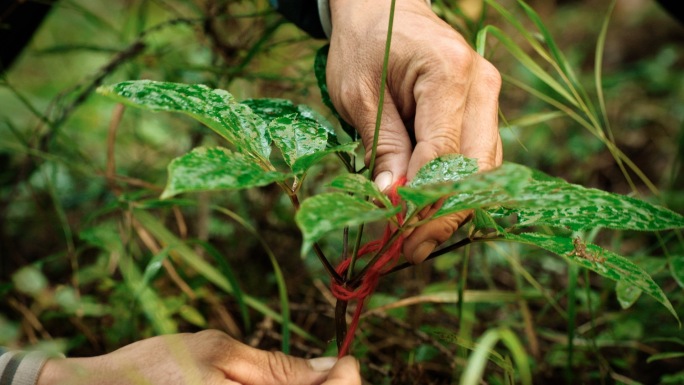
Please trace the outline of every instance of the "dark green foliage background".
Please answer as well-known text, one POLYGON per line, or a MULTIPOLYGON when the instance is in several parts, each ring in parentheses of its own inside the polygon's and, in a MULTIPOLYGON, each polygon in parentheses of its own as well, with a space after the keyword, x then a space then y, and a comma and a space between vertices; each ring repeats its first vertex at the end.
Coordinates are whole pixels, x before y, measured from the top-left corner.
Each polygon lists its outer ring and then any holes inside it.
MULTIPOLYGON (((289 346, 294 355, 315 356, 334 351, 333 311, 323 288, 329 282, 315 258, 300 259, 301 235, 294 223, 292 205, 275 186, 225 193, 183 194, 167 202, 158 199, 167 182, 167 163, 196 147, 224 145, 220 138, 195 121, 176 114, 153 113, 127 108, 120 119, 111 100, 90 93, 100 74, 107 84, 138 78, 208 85, 228 90, 239 100, 262 97, 283 98, 307 105, 334 121, 319 93, 313 71, 314 54, 325 42, 311 40, 270 10, 266 1, 131 0, 118 2, 68 0, 57 5, 22 56, 0 81, 0 344, 16 347, 33 345, 77 355, 101 354, 155 333, 219 328, 265 350, 282 347, 277 279, 261 240, 270 245, 285 278, 294 332, 289 346), (241 224, 215 208, 229 209, 246 221, 241 224), (120 57, 138 43, 145 44, 134 57, 120 57), (169 252, 169 245, 183 243, 182 251, 169 252)), ((684 334, 673 317, 657 302, 644 296, 622 311, 614 283, 573 267, 542 250, 500 242, 493 246, 476 246, 385 278, 370 305, 371 309, 411 296, 420 304, 383 311, 363 321, 354 353, 364 364, 364 376, 373 383, 452 383, 463 368, 468 346, 487 330, 504 325, 519 334, 533 363, 535 383, 568 381, 570 371, 578 383, 681 383, 684 379, 684 334), (568 368, 566 344, 570 329, 575 334, 574 368, 568 368), (452 295, 465 284, 464 302, 456 305, 452 295), (648 362, 649 356, 672 352, 675 358, 648 362), (568 313, 577 315, 574 325, 567 320, 568 313)), ((634 175, 630 175, 641 198, 684 213, 684 95, 683 28, 650 1, 618 3, 608 31, 602 76, 609 120, 618 146, 661 191, 658 198, 634 175)), ((511 127, 502 127, 505 158, 582 185, 623 194, 635 193, 602 142, 576 123, 507 82, 501 95, 501 112, 511 127)), ((595 45, 607 6, 603 1, 531 1, 588 90, 592 90, 595 45)), ((627 256, 654 277, 681 316, 684 244, 680 234, 603 231, 585 235, 601 246, 627 256), (679 283, 671 272, 679 271, 679 283)), ((549 95, 555 93, 538 82, 493 40, 486 55, 502 72, 549 95)), ((303 196, 330 190, 326 186, 343 167, 332 157, 309 170, 303 196)), ((448 2, 443 16, 467 34, 478 25, 459 22, 457 4, 466 12, 474 2, 448 2)), ((485 378, 488 383, 505 383, 501 365, 491 363, 485 378)), ((497 25, 526 48, 509 26, 491 11, 485 21, 497 25)), ((329 257, 340 250, 339 240, 331 237, 322 244, 329 257)), ((501 1, 511 12, 519 12, 512 2, 501 1)))

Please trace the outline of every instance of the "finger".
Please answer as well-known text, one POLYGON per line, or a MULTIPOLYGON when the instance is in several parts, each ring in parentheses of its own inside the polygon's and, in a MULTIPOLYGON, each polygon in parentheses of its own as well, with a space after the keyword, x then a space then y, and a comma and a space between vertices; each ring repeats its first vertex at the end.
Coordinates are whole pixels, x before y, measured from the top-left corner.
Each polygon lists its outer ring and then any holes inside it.
POLYGON ((474 67, 472 85, 469 90, 465 107, 463 125, 461 137, 461 151, 464 156, 477 159, 479 168, 482 171, 493 169, 501 164, 502 155, 501 140, 498 128, 498 97, 501 85, 501 78, 499 72, 488 61, 477 55, 474 67))
POLYGON ((496 165, 497 167, 501 165, 503 161, 503 153, 502 140, 500 136, 499 137, 497 141, 496 152, 496 165))
MULTIPOLYGON (((384 191, 398 179, 406 174, 409 161, 413 147, 407 131, 391 95, 386 91, 384 102, 380 128, 378 138, 373 174, 373 178, 380 190, 384 191)), ((366 108, 357 110, 352 118, 360 134, 365 150, 365 163, 370 167, 376 124, 376 102, 374 108, 366 108)), ((369 106, 373 103, 365 105, 369 106)))
POLYGON ((323 385, 362 385, 359 369, 359 364, 357 360, 351 356, 345 356, 339 360, 332 369, 323 385))
MULTIPOLYGON (((319 361, 308 360, 287 355, 281 352, 261 351, 242 344, 237 361, 233 361, 232 369, 227 377, 244 385, 318 385, 324 381, 332 364, 319 361)), ((333 364, 336 359, 332 358, 333 364)))
POLYGON ((427 68, 417 77, 414 88, 414 93, 416 106, 415 121, 415 129, 416 145, 410 159, 407 171, 407 179, 412 179, 420 168, 428 162, 439 156, 454 153, 460 153, 461 139, 461 128, 464 117, 465 105, 465 100, 469 90, 473 60, 473 53, 467 45, 461 45, 451 44, 435 62, 429 63, 427 68))
POLYGON ((470 211, 463 211, 435 219, 422 225, 414 230, 409 237, 406 238, 403 246, 403 250, 405 257, 409 263, 415 264, 423 262, 436 247, 450 238, 451 236, 470 215, 470 211))
MULTIPOLYGON (((471 81, 453 87, 464 94, 455 97, 451 113, 443 114, 450 121, 430 120, 435 113, 430 112, 435 102, 427 103, 424 108, 419 104, 416 116, 416 136, 418 143, 410 161, 408 174, 410 178, 424 164, 438 156, 451 152, 477 159, 480 170, 489 170, 501 164, 503 155, 498 126, 498 95, 500 90, 501 80, 499 73, 491 64, 475 53, 471 63, 465 62, 462 72, 469 73, 465 78, 471 81), (449 121, 457 126, 449 126, 449 121), (425 127, 434 127, 431 131, 425 127)), ((447 240, 469 216, 469 212, 453 214, 430 222, 417 229, 408 237, 404 246, 404 254, 411 263, 420 263, 440 244, 447 240)))

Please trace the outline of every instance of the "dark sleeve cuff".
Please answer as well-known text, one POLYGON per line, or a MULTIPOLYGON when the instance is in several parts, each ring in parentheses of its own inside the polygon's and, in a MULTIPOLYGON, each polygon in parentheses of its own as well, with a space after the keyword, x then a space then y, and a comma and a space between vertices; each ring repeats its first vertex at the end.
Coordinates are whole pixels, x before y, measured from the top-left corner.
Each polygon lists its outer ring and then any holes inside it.
POLYGON ((314 38, 323 39, 327 38, 320 20, 317 0, 269 0, 272 6, 287 19, 314 38))

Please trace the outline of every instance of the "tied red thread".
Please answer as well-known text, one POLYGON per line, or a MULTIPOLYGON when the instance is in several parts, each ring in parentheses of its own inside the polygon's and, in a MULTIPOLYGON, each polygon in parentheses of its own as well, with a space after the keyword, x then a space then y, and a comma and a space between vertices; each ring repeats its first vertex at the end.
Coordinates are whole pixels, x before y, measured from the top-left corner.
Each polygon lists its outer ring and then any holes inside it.
MULTIPOLYGON (((380 276, 394 266, 399 258, 404 239, 401 234, 368 269, 362 278, 360 285, 355 288, 348 287, 344 284, 339 284, 333 281, 331 285, 331 290, 336 299, 345 301, 358 300, 357 306, 343 343, 338 354, 340 358, 347 355, 356 330, 365 300, 374 292, 378 284, 380 276)), ((381 238, 367 243, 360 247, 357 254, 357 259, 367 255, 374 255, 386 247, 392 235, 392 231, 388 223, 381 238)), ((393 184, 387 196, 395 207, 401 202, 396 189, 406 183, 406 177, 402 177, 393 184)), ((345 274, 351 262, 351 258, 346 258, 336 267, 336 271, 342 276, 345 274)), ((402 211, 395 216, 400 227, 404 221, 404 215, 402 211)))

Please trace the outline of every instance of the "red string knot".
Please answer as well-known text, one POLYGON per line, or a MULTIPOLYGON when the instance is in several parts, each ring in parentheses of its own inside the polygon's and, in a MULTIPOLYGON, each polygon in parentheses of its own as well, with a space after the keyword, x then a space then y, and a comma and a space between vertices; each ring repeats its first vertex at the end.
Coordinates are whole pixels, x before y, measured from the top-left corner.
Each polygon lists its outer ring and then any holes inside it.
MULTIPOLYGON (((380 239, 374 240, 365 244, 358 250, 357 259, 370 255, 375 255, 382 251, 382 255, 379 256, 372 266, 368 267, 359 285, 355 288, 348 287, 344 284, 339 284, 333 281, 331 285, 331 290, 336 299, 345 301, 357 300, 358 302, 355 312, 344 342, 339 352, 340 357, 346 355, 353 339, 363 307, 365 299, 375 291, 381 275, 392 268, 396 263, 401 253, 404 239, 401 234, 388 246, 393 234, 389 224, 385 228, 383 235, 380 239)), ((401 203, 401 199, 396 189, 406 183, 406 178, 402 177, 393 184, 387 195, 394 207, 401 203)), ((341 276, 345 276, 351 262, 351 258, 345 258, 335 269, 341 276)), ((404 221, 403 211, 395 216, 400 227, 404 221)))

